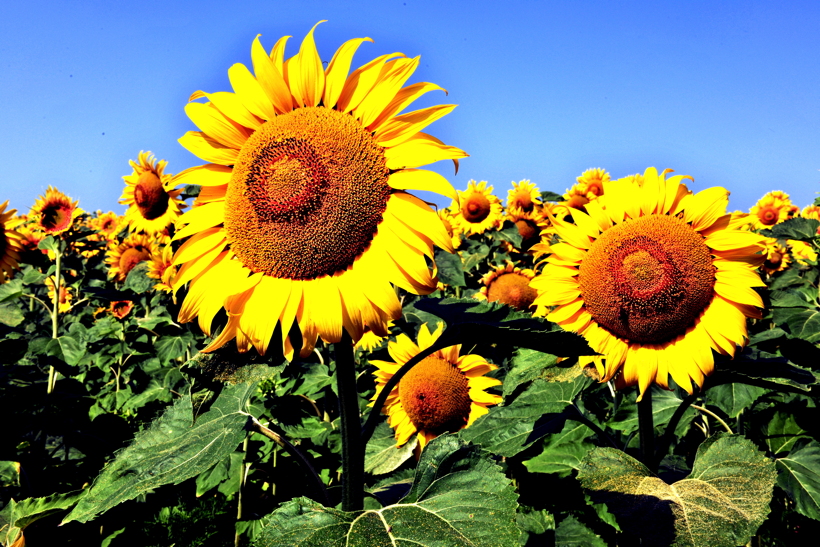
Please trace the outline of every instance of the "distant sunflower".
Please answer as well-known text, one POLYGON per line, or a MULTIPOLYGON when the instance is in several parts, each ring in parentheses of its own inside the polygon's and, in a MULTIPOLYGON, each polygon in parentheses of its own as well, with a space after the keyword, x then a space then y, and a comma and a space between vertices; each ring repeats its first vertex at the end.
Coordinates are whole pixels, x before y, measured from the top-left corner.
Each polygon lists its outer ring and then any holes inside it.
MULTIPOLYGON (((372 331, 369 327, 366 326, 363 335, 355 345, 355 348, 370 352, 382 346, 382 345, 388 338, 388 336, 380 336, 372 331)), ((388 324, 388 331, 393 325, 393 319, 388 324)))
POLYGON ((170 245, 165 245, 156 252, 152 254, 151 260, 148 264, 148 270, 146 274, 149 277, 160 281, 152 288, 166 292, 172 292, 171 280, 176 272, 176 268, 173 264, 173 251, 170 245))
POLYGON ((141 262, 146 261, 150 261, 155 251, 155 246, 151 237, 145 234, 133 234, 128 237, 120 244, 112 243, 106 253, 105 261, 109 268, 108 276, 113 278, 117 281, 124 281, 130 271, 141 262))
POLYGON ((22 244, 22 237, 16 230, 12 229, 13 219, 17 210, 13 209, 6 211, 5 210, 9 202, 5 201, 0 206, 0 284, 4 283, 10 279, 14 271, 19 268, 20 253, 23 249, 22 244))
POLYGON ((754 228, 759 229, 769 228, 788 219, 790 214, 792 205, 788 194, 781 191, 772 191, 763 196, 750 210, 750 219, 754 228))
MULTIPOLYGON (((817 220, 820 221, 820 206, 811 205, 804 208, 801 212, 800 216, 804 218, 817 220)), ((820 230, 820 228, 817 229, 820 230)))
POLYGON ((457 226, 463 233, 467 235, 483 233, 488 230, 496 228, 500 225, 503 219, 502 206, 500 199, 492 194, 493 186, 487 186, 487 181, 476 182, 475 180, 469 180, 467 189, 459 192, 458 208, 454 213, 454 219, 457 226))
POLYGON ((203 351, 212 351, 235 338, 240 352, 254 347, 264 355, 277 325, 281 325, 283 351, 290 358, 293 352, 288 333, 297 322, 303 337, 302 353, 307 356, 320 336, 325 342, 339 342, 344 328, 356 342, 368 325, 378 335, 387 335, 387 321, 400 317, 401 307, 392 284, 416 294, 428 294, 437 284, 428 261, 435 245, 452 252, 451 238, 431 207, 405 190, 429 190, 458 199, 448 180, 434 172, 414 168, 437 161, 467 157, 464 152, 420 131, 452 110, 456 105, 441 105, 399 114, 423 93, 442 88, 426 82, 402 87, 417 67, 420 58, 409 59, 399 52, 379 57, 348 74, 353 54, 366 37, 345 42, 324 69, 314 43, 313 28, 304 39, 298 54, 284 61, 285 36, 267 53, 257 38, 250 49, 255 75, 239 63, 227 71, 235 93, 194 93, 190 99, 208 98, 208 103, 189 102, 185 111, 201 131, 190 131, 179 140, 183 146, 209 163, 178 174, 178 181, 203 186, 196 206, 179 219, 176 239, 189 237, 175 255, 174 263, 182 265, 173 284, 175 290, 192 281, 178 318, 184 323, 198 316, 201 328, 210 335, 213 316, 224 307, 229 320, 225 328, 203 351))
POLYGON ((528 286, 535 275, 533 270, 517 268, 511 262, 504 266, 499 267, 483 276, 481 281, 483 285, 478 293, 473 296, 477 299, 503 303, 521 311, 527 311, 533 303, 537 295, 536 290, 528 286))
POLYGON ((541 241, 542 233, 551 226, 549 219, 543 214, 540 207, 526 213, 523 209, 515 209, 508 211, 506 219, 510 221, 515 225, 522 240, 520 248, 523 250, 527 250, 533 245, 541 241))
POLYGON ((94 240, 101 241, 111 241, 115 240, 123 225, 124 220, 122 216, 110 211, 105 213, 98 212, 96 217, 89 219, 88 224, 89 228, 95 231, 94 240))
POLYGON ((185 205, 179 197, 183 189, 175 189, 176 184, 172 175, 163 173, 167 163, 166 159, 157 162, 151 152, 140 151, 137 161, 129 160, 132 170, 132 174, 122 177, 126 184, 119 202, 129 206, 125 214, 125 219, 132 231, 140 231, 151 234, 161 231, 176 221, 185 205))
POLYGON ((604 194, 604 184, 610 180, 610 174, 605 170, 601 168, 591 168, 584 171, 581 176, 577 177, 577 192, 584 195, 588 200, 592 200, 604 194))
POLYGON ((83 210, 78 207, 78 200, 73 201, 67 196, 52 186, 49 186, 44 196, 38 197, 31 211, 31 215, 35 222, 37 227, 47 235, 54 235, 62 233, 70 229, 76 218, 82 214, 83 210))
POLYGON ((812 248, 811 244, 803 241, 795 240, 786 240, 794 260, 799 264, 805 266, 817 261, 818 257, 818 253, 812 248))
POLYGON ((108 311, 111 315, 119 319, 123 319, 132 311, 133 307, 133 302, 129 300, 125 300, 123 301, 112 301, 109 306, 108 311))
POLYGON ((764 262, 760 265, 761 270, 769 274, 773 274, 787 269, 791 262, 791 259, 787 248, 779 243, 776 238, 766 238, 764 245, 763 254, 765 258, 764 262))
POLYGON ((461 230, 455 220, 455 216, 449 208, 442 209, 439 209, 437 213, 443 224, 449 236, 450 236, 453 248, 456 249, 461 245, 462 239, 461 230))
MULTIPOLYGON (((489 412, 487 407, 501 402, 502 396, 485 392, 487 388, 501 385, 501 381, 484 375, 498 368, 479 355, 458 355, 462 346, 456 345, 437 351, 414 366, 399 382, 386 399, 382 412, 388 415, 388 423, 394 429, 398 447, 403 445, 417 432, 421 449, 432 439, 444 433, 457 431, 471 425, 479 417, 489 412)), ((372 399, 374 401, 388 382, 401 366, 420 352, 430 347, 442 333, 441 322, 432 334, 425 323, 419 328, 418 346, 406 335, 400 333, 395 342, 388 343, 388 352, 395 362, 370 360, 371 364, 378 368, 375 372, 376 392, 372 399)))
POLYGON ((507 205, 508 214, 517 211, 522 211, 526 213, 532 212, 541 202, 540 193, 536 185, 529 180, 523 180, 518 183, 512 182, 513 189, 508 190, 507 205))
POLYGON ((20 236, 20 242, 21 253, 26 254, 32 253, 47 254, 49 252, 39 249, 39 244, 46 235, 41 231, 32 223, 28 223, 23 225, 18 225, 15 230, 20 236))
POLYGON ((645 170, 642 186, 628 180, 605 183, 606 194, 586 205, 587 212, 573 211, 574 224, 555 220, 555 229, 563 241, 554 245, 541 274, 530 283, 538 292, 537 311, 567 330, 582 334, 593 349, 606 357, 598 372, 604 381, 615 377, 619 387, 639 384, 641 395, 654 381, 666 388, 669 374, 679 386, 691 393, 715 367, 712 349, 730 356, 747 340, 746 317, 760 317, 761 298, 752 288, 764 285, 755 270, 762 260, 763 237, 752 232, 728 229, 731 216, 725 213, 729 192, 722 188, 711 188, 693 195, 677 176, 666 179, 667 170, 659 175, 653 167, 645 170))
MULTIPOLYGON (((64 281, 61 281, 59 290, 58 311, 60 313, 65 313, 71 310, 72 306, 71 302, 73 298, 72 289, 65 284, 64 281)), ((53 277, 50 276, 45 279, 45 283, 48 290, 48 294, 49 302, 53 302, 55 295, 55 285, 53 277)))

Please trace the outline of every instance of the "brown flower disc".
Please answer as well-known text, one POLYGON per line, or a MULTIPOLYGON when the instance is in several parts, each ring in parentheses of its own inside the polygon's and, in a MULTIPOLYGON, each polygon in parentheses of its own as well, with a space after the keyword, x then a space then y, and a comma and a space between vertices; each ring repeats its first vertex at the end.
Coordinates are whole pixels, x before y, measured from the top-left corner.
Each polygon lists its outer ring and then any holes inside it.
POLYGON ((153 220, 163 215, 167 210, 169 202, 169 195, 165 190, 157 174, 152 171, 145 171, 140 176, 134 190, 134 200, 142 216, 148 220, 153 220))
POLYGON ((666 215, 650 215, 628 220, 605 231, 592 245, 580 266, 579 283, 584 304, 597 323, 614 334, 629 341, 648 343, 658 343, 670 340, 690 327, 712 300, 714 294, 715 270, 710 252, 703 237, 681 219, 666 215))
POLYGON ((771 226, 777 223, 779 219, 779 210, 771 206, 766 206, 757 213, 761 223, 767 226, 771 226))
POLYGON ((489 200, 486 195, 479 193, 474 193, 462 201, 461 210, 462 215, 469 223, 479 223, 488 217, 491 212, 491 205, 489 200))
POLYGON ((224 227, 233 252, 249 270, 281 278, 308 280, 346 270, 369 246, 377 230, 391 193, 383 150, 352 116, 322 107, 298 108, 268 121, 250 137, 240 151, 226 194, 224 227))
POLYGON ((399 395, 402 406, 417 430, 432 433, 437 435, 457 431, 466 425, 469 415, 471 403, 467 378, 457 367, 445 360, 434 356, 426 358, 412 368, 399 382, 399 395))
POLYGON ((123 280, 135 266, 141 262, 149 259, 151 255, 150 251, 148 248, 141 245, 136 245, 125 250, 120 257, 119 261, 120 277, 123 280))
POLYGON ((70 203, 61 201, 49 201, 42 209, 42 215, 40 223, 43 229, 48 233, 52 233, 67 230, 73 220, 72 217, 73 208, 70 203))
POLYGON ((519 310, 526 310, 531 306, 537 295, 537 291, 529 287, 530 278, 517 272, 509 272, 500 275, 491 281, 487 289, 487 300, 491 302, 497 301, 515 308, 519 310))
POLYGON ((537 225, 534 221, 527 219, 520 219, 514 222, 522 239, 522 243, 526 243, 538 239, 540 236, 540 231, 537 225))

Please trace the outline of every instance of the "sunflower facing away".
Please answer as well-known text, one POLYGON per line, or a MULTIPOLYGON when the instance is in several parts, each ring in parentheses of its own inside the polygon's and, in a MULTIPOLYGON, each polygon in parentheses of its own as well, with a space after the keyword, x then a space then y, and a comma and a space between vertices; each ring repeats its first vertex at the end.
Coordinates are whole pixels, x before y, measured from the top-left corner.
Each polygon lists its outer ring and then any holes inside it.
POLYGON ((49 186, 44 196, 39 196, 31 210, 31 216, 35 221, 37 227, 47 235, 54 235, 62 233, 70 229, 73 225, 75 219, 84 212, 78 206, 78 200, 73 201, 67 196, 52 186, 49 186))
POLYGON ((109 268, 108 276, 113 278, 117 281, 124 281, 131 270, 141 262, 146 261, 150 261, 155 253, 155 244, 152 238, 145 234, 133 234, 128 237, 120 244, 112 243, 109 247, 106 253, 105 261, 109 268))
POLYGON ((716 187, 692 194, 677 175, 666 180, 667 170, 660 174, 653 167, 645 171, 642 186, 625 179, 605 183, 606 193, 586 205, 586 212, 572 211, 574 223, 555 220, 555 229, 563 241, 554 245, 541 274, 530 283, 538 292, 538 312, 568 330, 582 334, 594 350, 606 357, 598 370, 603 382, 616 376, 617 386, 639 385, 641 396, 653 381, 667 388, 669 376, 690 394, 714 368, 712 349, 731 357, 747 338, 746 317, 761 317, 762 298, 752 289, 764 285, 755 270, 762 261, 763 237, 752 232, 729 229, 730 215, 726 213, 729 191, 716 187))
POLYGON ((458 190, 459 200, 451 206, 455 213, 454 220, 458 229, 463 233, 467 235, 484 233, 486 231, 500 226, 503 221, 503 209, 500 199, 492 194, 493 186, 487 186, 487 181, 476 182, 475 180, 469 180, 467 189, 463 191, 458 190))
MULTIPOLYGON (((387 398, 382 412, 388 415, 388 423, 394 429, 398 447, 402 445, 418 432, 419 447, 424 448, 427 442, 444 433, 457 431, 469 426, 479 417, 489 412, 487 407, 501 402, 502 396, 485 392, 490 387, 501 385, 501 381, 484 375, 498 368, 479 355, 459 355, 461 345, 456 345, 437 351, 414 366, 399 382, 387 398)), ((370 360, 371 364, 378 368, 375 372, 376 388, 372 401, 376 399, 386 384, 404 363, 432 345, 442 332, 444 325, 440 323, 432 334, 425 323, 419 328, 417 346, 408 336, 401 334, 388 344, 388 352, 395 362, 370 360)))
POLYGON ((5 210, 8 205, 8 200, 0 205, 0 284, 4 283, 11 278, 13 271, 17 269, 22 249, 22 237, 17 231, 12 229, 12 220, 16 212, 15 208, 5 212, 5 210))
POLYGON ((129 206, 125 214, 125 218, 131 230, 151 234, 161 231, 176 221, 185 205, 179 197, 183 188, 175 189, 176 184, 172 175, 163 173, 167 163, 166 159, 157 162, 151 152, 140 151, 136 162, 129 159, 132 174, 122 177, 126 184, 119 202, 129 206))
POLYGON ((170 244, 159 248, 156 252, 152 253, 152 257, 148 265, 148 270, 146 274, 149 278, 155 279, 159 281, 153 288, 165 292, 172 292, 171 281, 175 273, 176 269, 173 265, 173 252, 170 244))
POLYGON ((339 342, 344 328, 356 342, 367 326, 380 337, 387 334, 387 321, 400 317, 401 307, 391 283, 417 295, 434 291, 437 281, 427 262, 435 245, 452 252, 451 239, 435 212, 405 189, 430 190, 456 199, 456 193, 448 181, 436 173, 415 168, 435 161, 467 157, 462 150, 447 145, 420 130, 451 111, 456 105, 440 105, 398 114, 424 93, 442 88, 427 82, 402 87, 420 63, 399 53, 380 56, 348 74, 353 54, 366 37, 343 43, 325 69, 314 44, 313 26, 296 55, 284 61, 285 36, 268 53, 257 38, 250 49, 255 74, 239 63, 227 71, 235 93, 195 91, 190 100, 205 98, 208 103, 190 102, 185 111, 201 131, 190 131, 179 140, 183 146, 208 163, 177 175, 179 182, 203 186, 195 207, 179 218, 177 239, 188 238, 175 254, 174 263, 182 265, 173 283, 175 290, 192 281, 178 318, 184 323, 198 316, 201 328, 210 335, 213 316, 224 307, 229 318, 226 326, 204 351, 212 351, 234 338, 240 351, 254 347, 264 355, 278 323, 281 327, 283 350, 290 359, 294 350, 287 335, 295 321, 303 335, 302 354, 309 354, 319 336, 326 342, 339 342))

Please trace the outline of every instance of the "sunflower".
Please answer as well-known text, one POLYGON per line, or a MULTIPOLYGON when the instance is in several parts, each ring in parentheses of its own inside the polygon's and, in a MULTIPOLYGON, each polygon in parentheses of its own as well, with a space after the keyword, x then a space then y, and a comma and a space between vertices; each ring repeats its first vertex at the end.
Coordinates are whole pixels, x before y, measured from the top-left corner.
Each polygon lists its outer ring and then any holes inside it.
POLYGON ((533 270, 514 267, 513 263, 509 263, 505 266, 498 267, 481 278, 482 285, 479 293, 474 294, 475 299, 502 303, 523 311, 528 310, 537 296, 536 290, 528 286, 535 275, 533 270))
POLYGON ((439 209, 437 213, 444 226, 447 233, 450 236, 453 249, 457 249, 461 244, 462 240, 461 229, 455 220, 455 216, 449 208, 442 209, 439 209))
MULTIPOLYGON (((365 326, 364 333, 354 347, 369 352, 379 348, 388 337, 386 336, 380 336, 372 331, 369 327, 365 326)), ((388 331, 394 324, 393 320, 389 320, 388 325, 388 331)))
POLYGON ((144 261, 150 261, 156 250, 154 242, 151 237, 145 234, 133 234, 119 244, 113 243, 109 246, 106 256, 105 261, 109 268, 108 276, 113 278, 117 281, 123 281, 131 270, 140 263, 144 261))
POLYGON ((763 196, 750 210, 750 219, 754 228, 759 229, 769 228, 788 219, 791 211, 792 205, 788 195, 781 191, 772 191, 763 196))
POLYGON ((122 177, 126 184, 119 202, 129 206, 125 214, 125 219, 132 231, 140 231, 151 234, 161 231, 176 221, 185 205, 179 197, 183 189, 174 189, 177 185, 172 175, 163 172, 167 164, 166 160, 157 161, 150 152, 141 151, 136 162, 129 159, 132 174, 122 177))
POLYGON ((527 213, 522 209, 517 209, 509 210, 506 219, 510 221, 515 225, 522 240, 520 247, 523 250, 527 250, 542 239, 542 233, 546 236, 549 232, 550 224, 549 220, 543 213, 541 207, 538 207, 527 213))
POLYGON ((579 194, 583 194, 590 201, 604 194, 604 184, 610 180, 610 174, 601 168, 589 168, 577 178, 576 190, 579 194))
POLYGON ((800 216, 804 218, 817 220, 820 221, 820 206, 815 205, 811 205, 806 207, 801 211, 800 216))
MULTIPOLYGON (((484 392, 487 388, 500 385, 502 381, 483 375, 498 368, 479 355, 458 355, 462 346, 456 345, 437 351, 414 366, 393 389, 387 398, 382 412, 388 415, 388 423, 395 431, 397 446, 401 446, 409 440, 413 434, 418 433, 419 446, 423 449, 427 442, 443 433, 454 432, 469 426, 479 417, 489 412, 487 407, 501 402, 502 396, 484 392)), ((432 334, 425 323, 419 328, 417 346, 408 336, 401 334, 388 344, 388 352, 395 362, 370 360, 378 368, 375 372, 376 392, 370 401, 375 401, 386 384, 403 364, 422 351, 430 347, 441 334, 444 325, 440 323, 432 334)))
POLYGON ((8 200, 0 204, 0 284, 4 283, 10 279, 14 270, 19 269, 20 252, 22 252, 22 236, 11 227, 16 224, 14 217, 16 209, 5 210, 9 203, 8 200))
POLYGON ((404 190, 431 190, 456 199, 456 192, 443 176, 416 167, 440 160, 466 157, 465 153, 419 131, 456 107, 446 104, 397 115, 423 93, 442 88, 426 82, 401 88, 420 62, 398 53, 379 57, 348 75, 352 55, 365 38, 351 40, 341 46, 324 70, 314 42, 315 25, 303 40, 299 53, 284 62, 285 36, 268 53, 256 38, 251 49, 255 76, 242 64, 234 64, 228 72, 235 93, 194 93, 190 99, 207 98, 208 103, 189 102, 185 112, 202 131, 190 131, 180 139, 181 144, 209 163, 178 174, 179 181, 204 187, 196 207, 179 218, 176 239, 189 237, 175 254, 174 263, 182 265, 173 283, 175 291, 192 279, 178 319, 184 323, 198 316, 201 328, 210 335, 213 316, 223 307, 229 316, 225 329, 202 351, 212 351, 234 338, 240 351, 254 347, 264 355, 277 325, 281 325, 283 351, 289 359, 293 353, 288 334, 295 321, 303 336, 302 355, 310 354, 318 336, 331 343, 341 340, 343 328, 357 342, 367 325, 378 335, 387 335, 387 321, 400 317, 401 305, 391 283, 415 294, 429 294, 437 283, 426 258, 432 258, 434 244, 452 252, 452 243, 441 221, 427 204, 404 190))
POLYGON ((583 335, 593 349, 607 358, 599 371, 603 381, 611 379, 619 371, 617 386, 639 385, 641 395, 653 381, 667 388, 669 374, 680 387, 693 392, 692 381, 699 386, 714 367, 712 349, 733 357, 737 345, 743 345, 747 337, 746 317, 760 317, 761 298, 752 288, 764 285, 755 270, 762 260, 763 237, 752 232, 729 229, 730 215, 725 213, 729 192, 722 188, 711 188, 693 195, 678 176, 665 179, 668 170, 660 174, 652 167, 644 172, 642 186, 630 181, 605 182, 605 194, 587 205, 587 212, 573 211, 574 224, 555 219, 555 229, 563 241, 553 246, 542 272, 530 285, 538 291, 537 312, 566 329, 583 335))
POLYGON ((764 262, 760 265, 760 269, 771 275, 787 269, 791 262, 788 250, 785 246, 780 244, 775 238, 766 238, 764 244, 763 254, 765 258, 764 262))
POLYGON ((153 288, 165 292, 172 292, 171 280, 176 272, 176 268, 173 264, 173 251, 170 245, 165 245, 156 252, 152 254, 146 275, 151 278, 160 280, 153 288))
POLYGON ((532 212, 536 207, 541 204, 540 192, 535 184, 528 180, 523 180, 518 183, 512 182, 513 189, 508 190, 507 207, 508 214, 518 211, 522 211, 526 213, 532 212))
MULTIPOLYGON (((71 302, 73 298, 70 287, 69 287, 61 280, 59 289, 58 312, 61 313, 65 313, 71 310, 72 306, 71 302)), ((44 280, 48 290, 48 297, 50 302, 54 302, 55 292, 55 285, 53 277, 48 277, 44 280)))
POLYGON ((31 215, 36 223, 36 227, 43 231, 46 235, 54 235, 62 233, 70 229, 76 218, 82 214, 83 210, 77 207, 78 200, 73 201, 67 196, 52 186, 49 186, 44 196, 39 196, 31 210, 31 215))
POLYGON ((458 191, 457 209, 453 211, 456 225, 460 231, 467 235, 484 233, 485 231, 499 227, 503 220, 502 204, 499 198, 492 194, 493 186, 487 186, 487 181, 476 182, 475 180, 469 180, 467 189, 463 191, 458 191))
POLYGON ((133 302, 129 300, 125 300, 121 301, 112 301, 107 309, 109 314, 119 319, 123 319, 130 313, 133 308, 133 302))
POLYGON ((809 243, 797 240, 787 240, 787 243, 794 259, 797 263, 804 266, 809 265, 810 262, 817 262, 818 254, 809 243))
POLYGON ((124 218, 111 211, 104 213, 98 211, 96 217, 89 219, 88 224, 89 227, 96 232, 88 238, 95 241, 114 241, 121 229, 124 222, 124 218))

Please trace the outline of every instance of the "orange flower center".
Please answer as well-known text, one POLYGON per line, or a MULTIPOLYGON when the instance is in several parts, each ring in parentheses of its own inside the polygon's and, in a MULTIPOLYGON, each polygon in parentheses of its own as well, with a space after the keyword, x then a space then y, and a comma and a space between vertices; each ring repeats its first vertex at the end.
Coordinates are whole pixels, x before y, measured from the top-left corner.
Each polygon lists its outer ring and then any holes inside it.
POLYGON ((141 245, 136 245, 136 246, 126 249, 122 254, 119 261, 120 275, 123 278, 139 263, 148 259, 151 255, 149 249, 141 245))
POLYGON ((758 212, 758 216, 762 224, 769 226, 773 225, 777 223, 779 219, 779 210, 772 206, 766 206, 761 208, 758 212))
POLYGON ((467 378, 458 368, 446 360, 435 356, 429 356, 414 366, 399 382, 399 395, 402 406, 417 430, 439 435, 448 432, 454 432, 466 426, 469 415, 471 403, 467 378))
POLYGON ((489 199, 484 194, 476 192, 472 194, 463 201, 461 208, 462 215, 468 222, 475 223, 479 223, 488 217, 491 211, 491 205, 489 199))
POLYGON ((369 246, 382 219, 391 192, 383 150, 352 116, 322 107, 299 108, 268 121, 248 139, 240 152, 227 190, 225 208, 225 227, 232 250, 247 268, 276 277, 307 280, 346 270, 369 246))
POLYGON ((537 295, 537 291, 529 287, 530 278, 518 272, 510 272, 502 274, 491 281, 487 289, 487 299, 491 302, 497 301, 515 308, 519 310, 527 310, 532 304, 537 295))
POLYGON ((134 190, 134 200, 142 216, 148 220, 153 220, 159 218, 167 211, 170 198, 168 193, 166 192, 160 179, 154 171, 145 171, 140 175, 134 190))
POLYGON ((514 222, 518 229, 519 233, 522 238, 522 243, 525 243, 540 237, 540 231, 536 223, 528 219, 520 219, 514 222))
POLYGON ((111 314, 120 319, 126 317, 133 307, 133 303, 130 301, 112 301, 110 308, 111 314))
POLYGON ((597 196, 601 196, 603 193, 603 182, 600 180, 596 180, 588 182, 586 190, 587 190, 587 194, 591 193, 597 196))
POLYGON ((43 229, 48 233, 57 233, 62 232, 68 229, 72 222, 72 215, 74 208, 69 202, 59 201, 51 201, 44 205, 41 212, 42 216, 40 222, 43 229))
POLYGON ((511 208, 517 208, 521 209, 526 212, 530 212, 533 210, 534 206, 531 195, 528 191, 519 190, 511 201, 511 208))
POLYGON ((591 201, 582 195, 574 194, 565 202, 566 206, 572 208, 580 209, 584 209, 584 206, 591 201))
POLYGON ((603 232, 590 248, 580 267, 579 284, 585 306, 596 322, 616 335, 629 341, 646 342, 662 342, 670 340, 690 327, 712 300, 714 292, 715 270, 710 252, 701 235, 678 217, 654 214, 623 222, 603 232))

